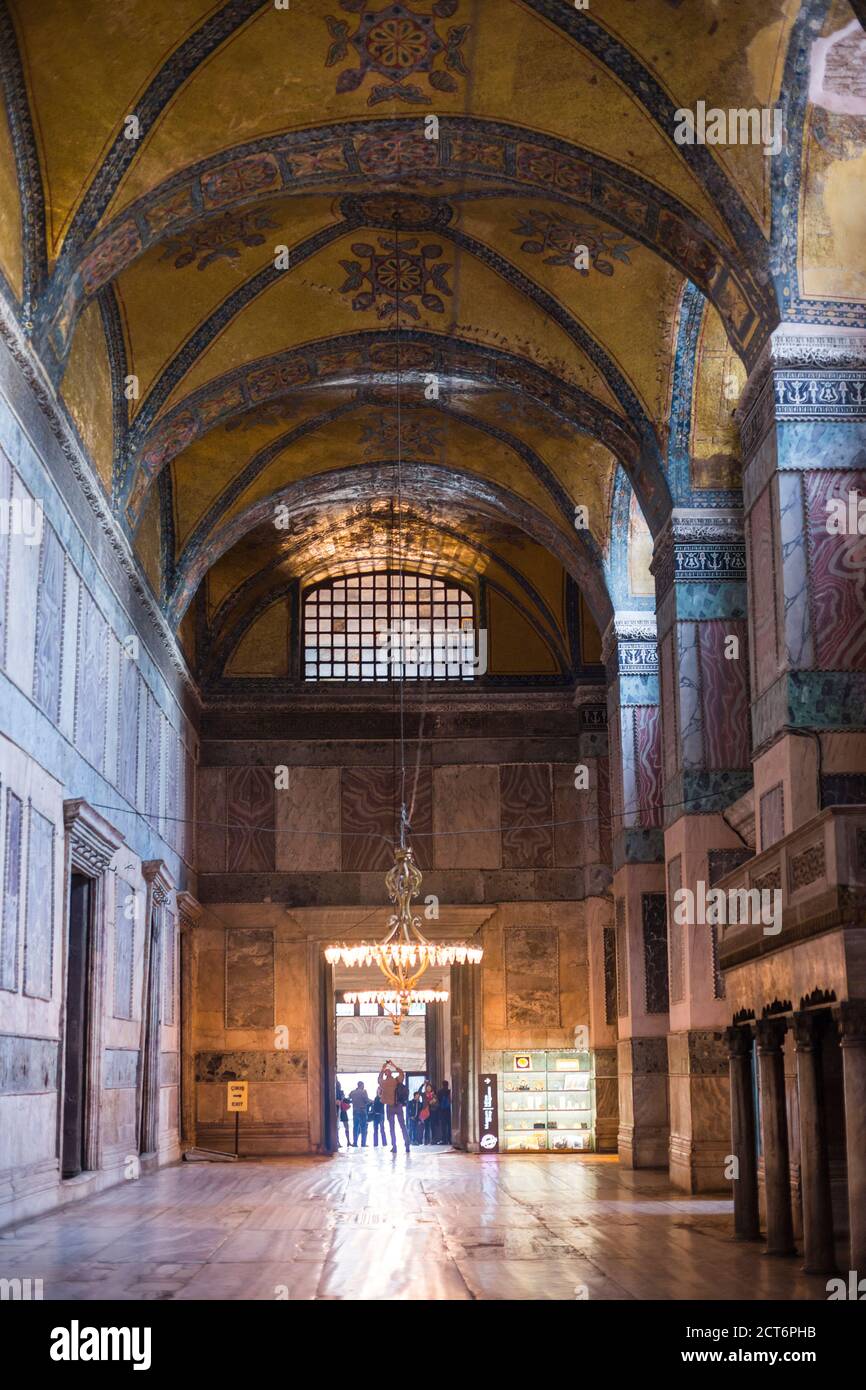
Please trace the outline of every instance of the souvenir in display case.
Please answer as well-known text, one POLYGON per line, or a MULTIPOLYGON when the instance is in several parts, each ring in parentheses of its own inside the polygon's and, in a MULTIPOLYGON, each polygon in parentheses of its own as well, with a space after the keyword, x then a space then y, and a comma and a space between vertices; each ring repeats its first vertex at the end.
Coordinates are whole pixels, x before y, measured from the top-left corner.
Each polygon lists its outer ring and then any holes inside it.
POLYGON ((500 1150, 506 1152, 578 1152, 594 1150, 594 1090, 590 1052, 541 1050, 503 1053, 501 1077, 502 1108, 500 1150))

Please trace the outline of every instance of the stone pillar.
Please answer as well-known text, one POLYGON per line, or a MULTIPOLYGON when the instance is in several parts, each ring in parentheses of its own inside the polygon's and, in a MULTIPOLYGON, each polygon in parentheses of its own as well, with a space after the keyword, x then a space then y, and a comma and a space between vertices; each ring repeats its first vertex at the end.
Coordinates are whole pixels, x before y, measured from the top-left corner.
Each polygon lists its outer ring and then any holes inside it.
POLYGON ((837 1012, 840 1029, 843 1064, 850 1242, 850 1269, 857 1271, 861 1278, 866 1274, 866 1000, 842 1002, 837 1012))
POLYGON ((758 853, 767 849, 828 806, 866 802, 866 754, 860 729, 866 698, 866 617, 861 600, 863 535, 857 527, 866 487, 863 441, 866 418, 866 331, 783 323, 771 337, 744 390, 738 411, 744 464, 744 501, 749 590, 755 805, 758 853))
POLYGON ((767 1254, 788 1255, 795 1253, 791 1205, 790 1170, 786 1112, 783 1050, 786 1022, 781 1018, 768 1018, 756 1022, 761 1104, 761 1131, 764 1160, 767 1229, 767 1254))
POLYGON ((740 512, 675 508, 655 543, 652 569, 655 576, 662 718, 666 880, 669 909, 670 1006, 669 1062, 671 1093, 670 1173, 673 1184, 689 1192, 725 1190, 725 1159, 729 1143, 728 1057, 722 1034, 730 1016, 718 963, 716 927, 707 923, 703 907, 711 881, 712 857, 744 851, 746 847, 724 812, 747 793, 751 783, 745 556, 740 512), (676 893, 687 889, 693 912, 676 893))
POLYGON ((195 967, 196 947, 195 925, 204 912, 201 904, 188 892, 180 891, 176 894, 180 939, 180 1137, 183 1145, 194 1146, 196 1141, 195 1130, 196 1107, 195 1102, 195 1060, 193 1042, 193 1023, 196 971, 195 967))
POLYGON ((595 1143, 597 1152, 616 1153, 618 1148, 619 1110, 618 1105, 617 1037, 615 933, 611 898, 607 896, 586 898, 586 914, 589 1002, 589 1045, 592 1056, 595 1094, 595 1143))
POLYGON ((797 1081, 799 1105, 800 1153, 800 1187, 802 1198, 803 1239, 806 1273, 833 1273, 835 1265, 830 1177, 821 1076, 821 1055, 820 1016, 809 1012, 794 1012, 793 1029, 796 1047, 797 1081))
POLYGON ((654 619, 648 612, 618 612, 605 635, 604 651, 608 680, 608 729, 610 750, 614 920, 608 936, 608 958, 615 977, 610 991, 615 1000, 618 1035, 617 1056, 619 1115, 618 1147, 621 1164, 630 1167, 664 1167, 667 1162, 669 1127, 666 1039, 668 1028, 668 973, 663 858, 657 656, 654 619))
POLYGON ((735 1235, 739 1239, 757 1239, 760 1235, 757 1164, 756 1125, 751 1061, 752 1053, 752 1035, 749 1026, 729 1027, 725 1033, 729 1054, 729 1064, 732 1152, 738 1163, 738 1170, 733 1185, 735 1235))

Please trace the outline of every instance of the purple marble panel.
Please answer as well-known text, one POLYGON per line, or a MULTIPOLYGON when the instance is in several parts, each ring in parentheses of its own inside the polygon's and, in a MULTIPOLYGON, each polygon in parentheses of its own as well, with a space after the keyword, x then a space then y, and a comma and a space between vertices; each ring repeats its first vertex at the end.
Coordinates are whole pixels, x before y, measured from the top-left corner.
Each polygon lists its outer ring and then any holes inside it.
POLYGON ((196 832, 195 837, 197 866, 201 872, 224 872, 226 867, 227 821, 226 798, 226 769, 218 767, 200 767, 196 780, 197 802, 196 832))
POLYGON ((866 497, 866 472, 854 470, 811 472, 804 477, 809 536, 809 587, 816 660, 819 670, 866 670, 866 538, 853 526, 849 498, 855 492, 859 498, 866 497), (828 504, 835 500, 842 501, 845 509, 845 528, 839 533, 828 531, 828 504))
POLYGON ((102 771, 104 761, 107 699, 108 630, 106 622, 87 589, 82 584, 80 590, 75 712, 75 743, 81 753, 97 770, 102 771))
POLYGON ((18 992, 18 951, 21 891, 22 801, 11 789, 7 789, 6 796, 5 856, 3 886, 3 901, 0 910, 0 988, 18 992))
POLYGON ((658 706, 639 706, 634 708, 634 739, 636 759, 636 788, 639 813, 638 823, 643 827, 656 827, 662 824, 661 732, 658 706))
POLYGON ((748 767, 750 759, 750 723, 748 689, 747 652, 748 633, 744 622, 732 620, 711 620, 699 624, 702 717, 704 737, 704 766, 708 769, 731 769, 748 767), (728 636, 738 636, 740 656, 735 659, 724 656, 728 636))
POLYGON ((31 806, 29 822, 27 891, 24 949, 24 993, 29 996, 45 1000, 51 999, 53 979, 54 891, 54 825, 31 806))
POLYGON ((777 618, 775 586, 775 542, 771 502, 771 490, 768 486, 757 500, 751 512, 748 524, 749 554, 749 594, 751 609, 754 664, 755 693, 760 694, 772 684, 779 672, 779 638, 777 618))
POLYGON ((546 764, 519 763, 500 766, 500 814, 503 868, 519 869, 553 868, 554 849, 553 808, 550 765, 546 764))
POLYGON ((33 690, 34 701, 56 725, 59 719, 61 680, 65 562, 64 551, 52 527, 45 522, 41 546, 37 601, 33 690))
MULTIPOLYGON (((399 791, 394 769, 390 767, 358 767, 342 769, 340 790, 341 804, 341 859, 343 871, 386 871, 393 862, 393 847, 399 831, 399 791)), ((421 767, 415 784, 414 772, 407 780, 409 793, 414 789, 414 804, 411 812, 412 832, 410 840, 418 866, 423 870, 432 866, 432 776, 430 768, 421 767)))
POLYGON ((273 770, 266 767, 242 767, 226 769, 227 867, 229 872, 271 872, 275 866, 275 790, 273 770))

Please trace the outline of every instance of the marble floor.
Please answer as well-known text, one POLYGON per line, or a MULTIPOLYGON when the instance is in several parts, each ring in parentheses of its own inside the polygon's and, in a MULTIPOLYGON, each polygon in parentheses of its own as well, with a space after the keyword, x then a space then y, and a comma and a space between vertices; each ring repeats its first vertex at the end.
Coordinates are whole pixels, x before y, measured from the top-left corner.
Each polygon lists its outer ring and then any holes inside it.
POLYGON ((803 1275, 800 1260, 767 1258, 759 1245, 735 1243, 731 1237, 731 1202, 676 1194, 663 1172, 630 1172, 608 1157, 478 1156, 447 1150, 414 1150, 408 1156, 367 1147, 333 1157, 175 1165, 0 1233, 0 1278, 42 1278, 45 1300, 368 1299, 444 1300, 703 1299, 826 1299, 825 1278, 803 1275))

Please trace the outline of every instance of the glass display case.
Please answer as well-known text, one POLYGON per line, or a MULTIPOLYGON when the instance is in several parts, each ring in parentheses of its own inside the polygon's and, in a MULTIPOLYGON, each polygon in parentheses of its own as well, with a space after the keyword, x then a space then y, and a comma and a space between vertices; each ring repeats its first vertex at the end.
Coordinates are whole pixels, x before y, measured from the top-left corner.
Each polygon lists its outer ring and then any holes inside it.
POLYGON ((502 1054, 500 1137, 500 1152, 585 1152, 594 1150, 594 1086, 591 1054, 587 1052, 546 1050, 521 1052, 511 1051, 502 1054))

